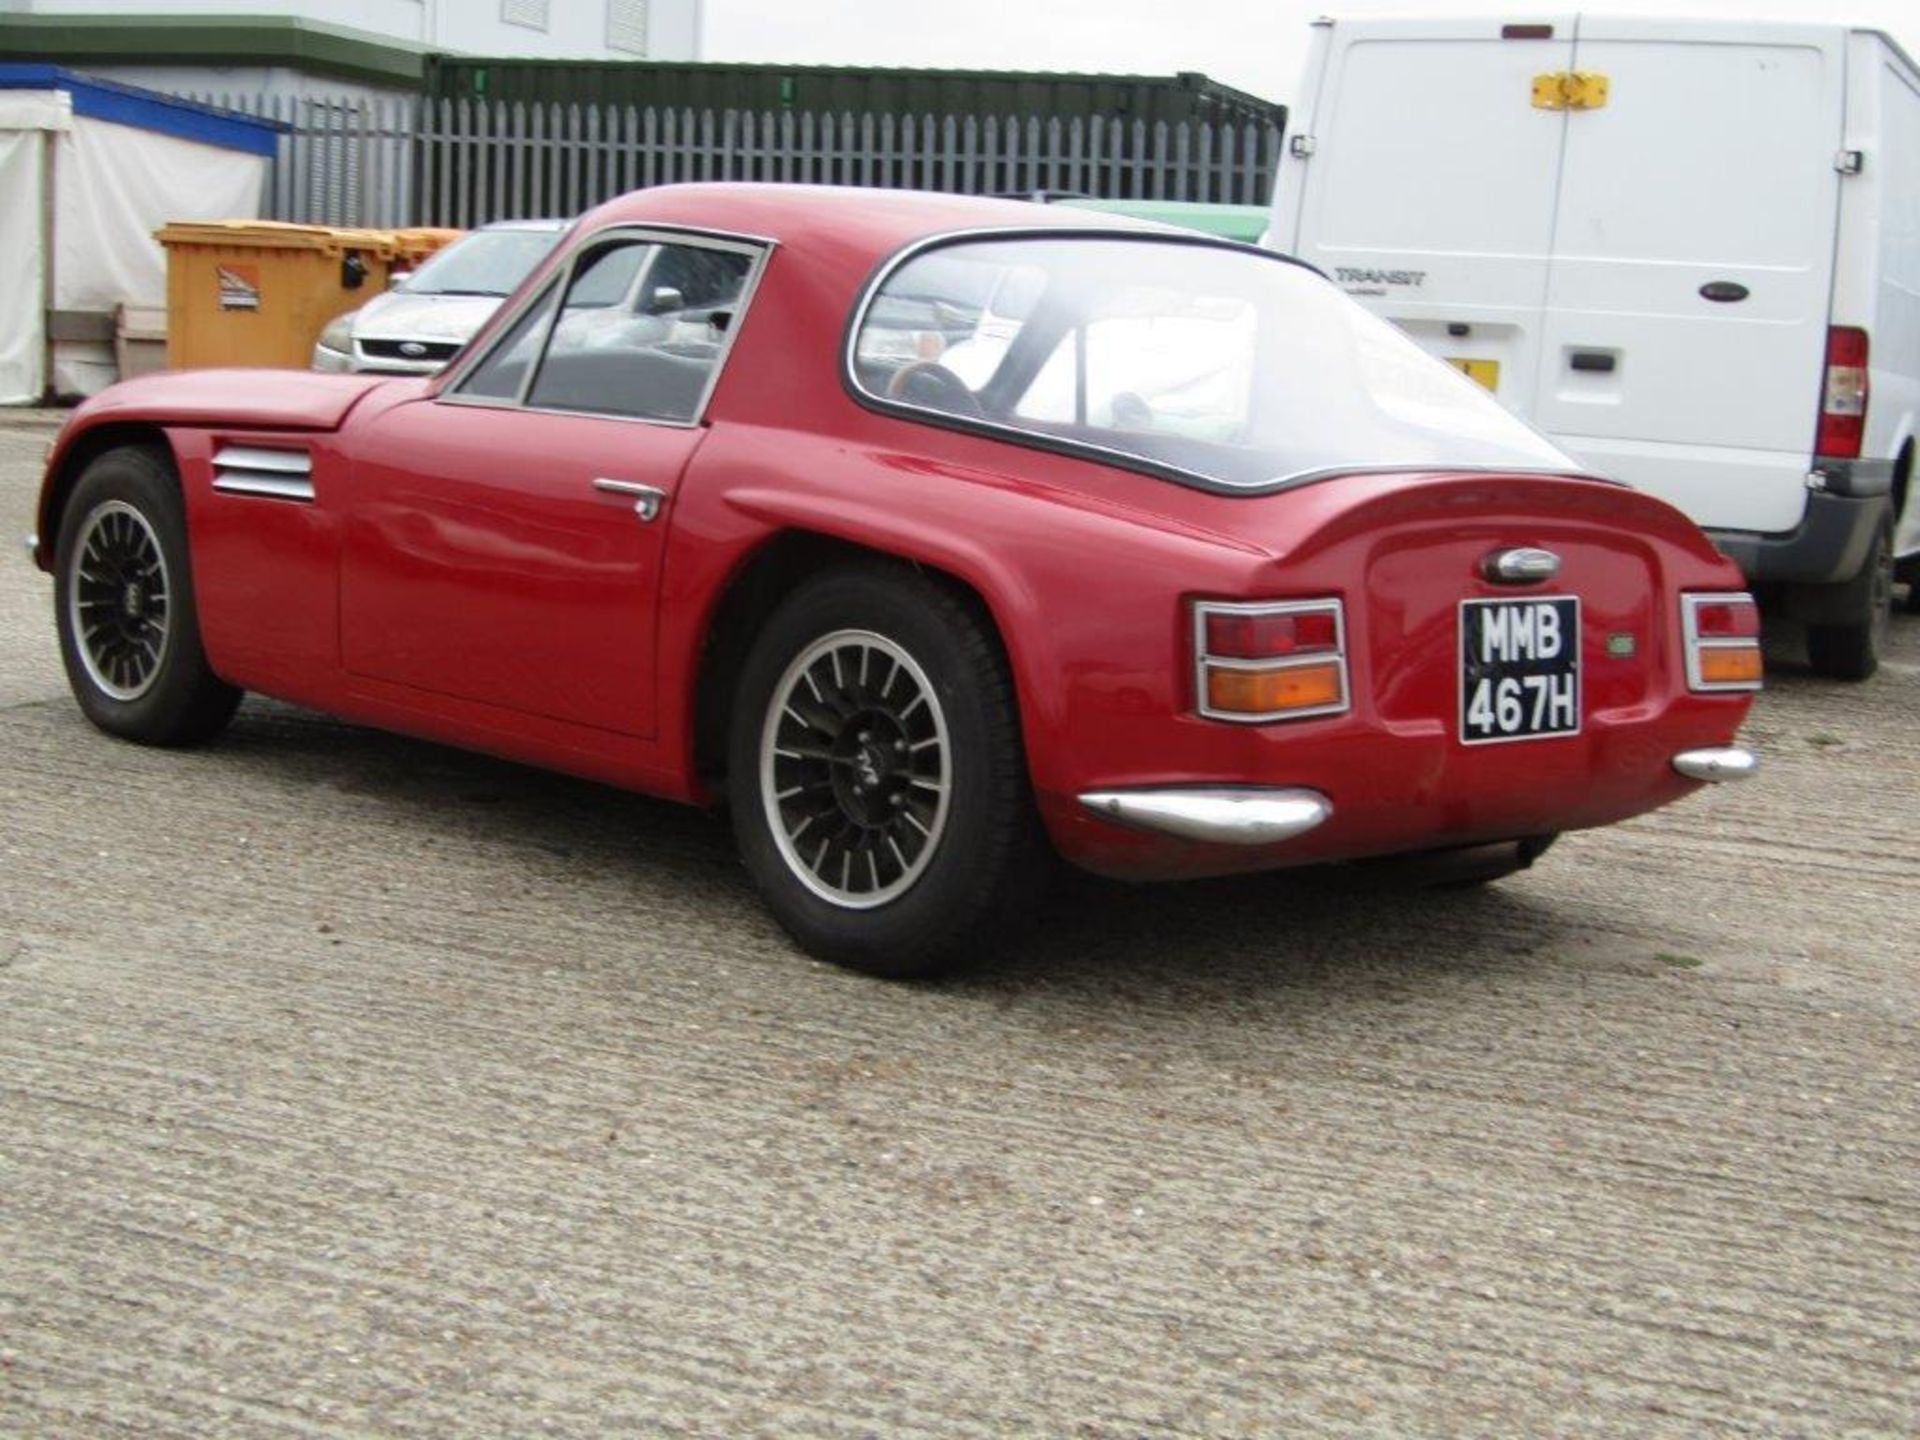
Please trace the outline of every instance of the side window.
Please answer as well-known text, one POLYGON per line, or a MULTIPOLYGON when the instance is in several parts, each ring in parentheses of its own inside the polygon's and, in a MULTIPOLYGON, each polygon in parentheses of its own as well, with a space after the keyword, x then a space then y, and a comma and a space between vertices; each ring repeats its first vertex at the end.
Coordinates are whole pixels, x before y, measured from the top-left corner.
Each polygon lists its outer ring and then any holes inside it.
POLYGON ((456 393, 464 396, 512 401, 518 398, 530 364, 553 310, 558 285, 550 285, 543 296, 528 309, 485 359, 460 385, 456 393))
POLYGON ((752 266, 749 254, 655 242, 618 242, 582 260, 527 402, 535 407, 681 422, 693 421, 722 351, 725 333, 752 266), (598 296, 608 289, 600 272, 611 266, 633 277, 618 303, 589 306, 574 303, 582 290, 598 296))
POLYGON ((569 312, 618 306, 628 299, 640 266, 655 247, 640 243, 628 243, 599 251, 578 271, 568 293, 567 308, 569 312))
POLYGON ((753 267, 753 254, 740 249, 617 237, 582 253, 574 265, 563 296, 551 290, 461 387, 460 394, 508 399, 518 396, 528 365, 545 339, 524 403, 535 408, 687 423, 693 421, 716 369, 753 267))

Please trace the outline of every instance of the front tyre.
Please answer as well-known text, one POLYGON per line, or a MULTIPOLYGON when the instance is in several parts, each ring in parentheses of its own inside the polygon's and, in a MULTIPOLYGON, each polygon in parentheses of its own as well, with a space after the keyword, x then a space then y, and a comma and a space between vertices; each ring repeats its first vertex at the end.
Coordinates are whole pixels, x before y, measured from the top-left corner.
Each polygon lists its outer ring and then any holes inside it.
POLYGON ((1839 623, 1808 623, 1807 648, 1811 668, 1822 677, 1845 681, 1861 681, 1873 676, 1889 644, 1894 581, 1891 525, 1882 525, 1860 574, 1840 587, 1841 595, 1836 608, 1847 618, 1839 623))
POLYGON ((55 549, 55 600, 60 649, 71 688, 83 713, 102 731, 143 743, 176 747, 205 741, 227 725, 242 693, 212 674, 201 645, 190 570, 183 500, 169 460, 154 450, 131 447, 109 451, 88 464, 62 513, 55 549))
POLYGON ((876 566, 832 572, 807 583, 783 601, 758 635, 743 668, 732 714, 728 760, 731 815, 742 858, 778 922, 811 954, 869 973, 892 977, 926 975, 965 958, 1029 907, 1052 860, 1033 810, 1012 684, 996 637, 986 621, 943 586, 907 570, 876 566))

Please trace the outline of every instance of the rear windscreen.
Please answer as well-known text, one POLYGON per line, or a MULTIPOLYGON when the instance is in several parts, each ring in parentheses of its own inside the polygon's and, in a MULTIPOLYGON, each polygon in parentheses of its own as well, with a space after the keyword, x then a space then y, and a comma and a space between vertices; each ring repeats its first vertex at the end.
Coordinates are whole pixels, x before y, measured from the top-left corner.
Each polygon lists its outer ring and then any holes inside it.
POLYGON ((1491 468, 1578 473, 1577 465, 1475 385, 1360 308, 1307 268, 1249 250, 1145 238, 1058 237, 965 240, 918 253, 890 271, 864 307, 851 347, 855 384, 876 400, 918 412, 1119 459, 1218 488, 1260 489, 1331 471, 1389 468, 1491 468))

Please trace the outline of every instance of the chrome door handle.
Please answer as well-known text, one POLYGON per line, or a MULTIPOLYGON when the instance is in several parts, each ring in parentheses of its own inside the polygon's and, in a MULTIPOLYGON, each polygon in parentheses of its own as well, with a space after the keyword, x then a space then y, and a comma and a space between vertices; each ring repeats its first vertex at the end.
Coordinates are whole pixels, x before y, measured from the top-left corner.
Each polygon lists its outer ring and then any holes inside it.
POLYGON ((602 477, 593 479, 592 486, 598 491, 634 497, 634 512, 642 522, 651 522, 659 515, 666 498, 666 492, 660 488, 640 483, 602 477))

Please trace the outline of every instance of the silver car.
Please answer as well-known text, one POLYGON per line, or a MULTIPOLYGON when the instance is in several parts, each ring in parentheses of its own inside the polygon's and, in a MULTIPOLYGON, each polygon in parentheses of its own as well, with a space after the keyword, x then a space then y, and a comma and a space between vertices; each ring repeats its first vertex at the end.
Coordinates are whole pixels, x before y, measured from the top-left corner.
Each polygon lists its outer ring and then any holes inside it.
POLYGON ((337 317, 324 328, 313 351, 311 367, 320 371, 429 374, 439 371, 556 244, 570 222, 555 220, 521 220, 491 224, 467 234, 434 254, 418 269, 357 309, 337 317))

